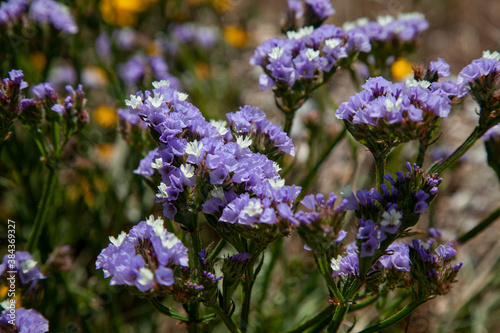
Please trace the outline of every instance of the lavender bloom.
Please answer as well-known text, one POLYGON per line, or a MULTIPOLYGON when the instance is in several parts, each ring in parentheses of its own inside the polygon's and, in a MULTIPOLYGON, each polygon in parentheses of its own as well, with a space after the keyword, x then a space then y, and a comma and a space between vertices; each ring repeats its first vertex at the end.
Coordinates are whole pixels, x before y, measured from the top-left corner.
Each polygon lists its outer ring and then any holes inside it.
POLYGON ((22 251, 17 251, 15 258, 15 268, 10 267, 8 255, 5 255, 1 264, 0 265, 0 276, 9 271, 16 271, 22 285, 30 283, 29 291, 33 290, 36 286, 39 279, 45 279, 45 276, 41 272, 40 268, 37 262, 33 259, 32 255, 28 252, 22 251))
POLYGON ((500 137, 500 125, 496 125, 488 130, 483 136, 482 139, 485 141, 495 140, 500 137))
POLYGON ((0 24, 5 24, 9 22, 15 22, 21 18, 26 12, 27 6, 27 0, 8 0, 0 4, 0 24))
POLYGON ((429 71, 434 74, 437 74, 438 78, 445 77, 446 77, 450 75, 450 65, 443 60, 445 59, 440 58, 439 57, 437 61, 431 61, 429 65, 429 71))
POLYGON ((119 75, 124 81, 128 85, 137 85, 142 79, 145 74, 145 66, 143 57, 139 55, 135 56, 125 63, 118 65, 119 75))
POLYGON ((333 277, 340 276, 357 275, 359 272, 359 265, 358 250, 355 243, 352 243, 346 247, 347 256, 343 257, 339 255, 336 259, 332 258, 331 264, 332 272, 333 277))
POLYGON ((66 6, 53 0, 34 0, 30 7, 30 16, 36 21, 40 23, 50 23, 57 29, 65 33, 74 34, 78 32, 78 28, 74 20, 69 11, 69 8, 66 6))
POLYGON ((500 73, 500 60, 494 57, 488 58, 482 58, 473 60, 471 64, 467 65, 458 75, 457 84, 461 84, 464 85, 472 82, 478 79, 482 76, 488 75, 492 73, 500 73))
POLYGON ((332 6, 330 2, 330 0, 305 0, 306 7, 306 11, 312 11, 312 12, 317 20, 318 21, 322 21, 324 20, 335 13, 335 11, 332 6))
POLYGON ((180 25, 174 24, 169 27, 170 32, 178 42, 187 44, 191 43, 192 44, 197 45, 204 49, 210 49, 214 47, 220 37, 220 32, 216 27, 210 26, 200 26, 189 23, 180 25))
POLYGON ((450 260, 453 256, 454 257, 457 252, 454 248, 448 245, 440 245, 435 251, 438 257, 444 261, 450 260))
POLYGON ((405 244, 393 243, 386 249, 388 254, 381 257, 378 262, 384 267, 389 269, 392 268, 397 269, 395 270, 410 272, 409 246, 405 244))
POLYGON ((41 83, 33 87, 32 91, 39 99, 50 98, 55 98, 55 92, 53 87, 51 83, 41 83))
POLYGON ((101 33, 97 38, 95 42, 95 49, 97 54, 101 60, 107 63, 111 60, 112 52, 111 45, 111 41, 108 35, 104 33, 101 33))
POLYGON ((49 331, 49 323, 41 314, 36 311, 32 309, 26 309, 21 307, 15 310, 15 316, 11 316, 9 309, 4 310, 0 315, 0 329, 4 330, 8 332, 14 327, 15 331, 11 332, 30 333, 44 333, 49 331), (11 321, 15 319, 15 326, 11 324, 11 321))
POLYGON ((96 269, 102 269, 106 277, 112 277, 110 285, 125 285, 134 286, 142 292, 157 290, 163 286, 171 286, 174 282, 173 269, 177 266, 188 267, 188 261, 187 248, 175 236, 164 229, 163 220, 159 218, 155 220, 151 215, 147 220, 141 222, 130 230, 129 234, 123 232, 116 238, 110 237, 111 244, 106 249, 102 250, 96 261, 96 269))

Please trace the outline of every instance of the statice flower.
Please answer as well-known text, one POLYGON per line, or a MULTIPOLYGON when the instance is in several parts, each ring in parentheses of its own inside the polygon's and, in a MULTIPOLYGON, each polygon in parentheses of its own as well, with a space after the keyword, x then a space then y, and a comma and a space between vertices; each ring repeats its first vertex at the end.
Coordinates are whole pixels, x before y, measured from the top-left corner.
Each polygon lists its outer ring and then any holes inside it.
POLYGON ((183 24, 173 24, 169 26, 169 32, 173 38, 170 42, 176 41, 177 47, 181 46, 185 44, 189 44, 203 48, 208 50, 213 48, 220 38, 220 31, 214 26, 207 26, 197 25, 190 23, 183 24))
POLYGON ((9 0, 1 3, 0 6, 0 24, 4 24, 16 22, 23 16, 25 15, 28 3, 26 0, 9 0))
POLYGON ((379 260, 380 265, 388 269, 394 268, 396 270, 400 271, 409 272, 410 271, 410 267, 409 248, 407 244, 396 243, 392 243, 387 249, 387 254, 382 256, 379 260))
POLYGON ((473 60, 471 64, 467 65, 458 75, 457 84, 462 85, 462 94, 464 95, 469 91, 473 98, 477 101, 481 108, 480 117, 480 124, 486 124, 490 122, 494 124, 499 122, 500 98, 500 55, 496 50, 495 52, 485 51, 482 58, 473 60))
POLYGON ((22 285, 28 285, 28 292, 32 291, 37 285, 39 279, 45 279, 45 277, 42 273, 37 261, 34 260, 32 255, 28 252, 22 251, 17 251, 14 258, 9 258, 9 255, 5 255, 1 264, 0 265, 0 276, 10 276, 9 272, 15 272, 20 281, 22 285))
POLYGON ((127 235, 124 231, 116 238, 111 236, 109 246, 101 252, 96 261, 96 269, 102 269, 106 277, 111 277, 110 285, 128 285, 136 288, 141 292, 147 292, 160 291, 174 284, 175 277, 174 272, 177 267, 188 267, 188 258, 187 249, 175 235, 165 230, 162 219, 151 216, 146 220, 141 222, 132 228, 127 235))
POLYGON ((322 26, 316 29, 312 26, 304 27, 297 31, 287 31, 287 38, 272 38, 266 41, 256 49, 250 60, 250 64, 262 67, 265 73, 261 75, 260 82, 263 90, 273 87, 278 90, 287 90, 289 86, 299 89, 299 85, 313 86, 322 80, 327 80, 333 73, 336 68, 342 64, 341 60, 353 56, 358 52, 369 52, 371 48, 365 35, 357 32, 346 33, 342 28, 330 24, 322 26))
POLYGON ((15 316, 11 315, 8 309, 4 310, 0 315, 0 328, 2 332, 37 333, 44 333, 49 331, 49 323, 41 314, 36 311, 32 309, 26 309, 21 307, 15 310, 15 316), (15 325, 11 324, 14 320, 15 325))
POLYGON ((359 266, 358 249, 355 243, 351 243, 346 247, 345 256, 339 255, 335 258, 332 258, 330 265, 332 269, 332 276, 335 277, 340 276, 359 275, 359 266))
POLYGON ((78 32, 78 28, 72 16, 69 11, 68 7, 60 3, 53 0, 34 0, 30 7, 30 15, 33 20, 40 23, 49 23, 55 27, 56 29, 69 34, 74 34, 78 32))
POLYGON ((414 239, 409 247, 409 255, 411 263, 410 268, 411 275, 413 279, 413 292, 418 299, 424 299, 432 295, 444 295, 450 290, 452 285, 456 280, 457 275, 463 263, 452 265, 451 262, 457 252, 450 245, 440 245, 435 251, 431 251, 418 240, 414 239))
POLYGON ((351 97, 348 102, 342 103, 336 113, 337 118, 343 120, 351 134, 360 142, 367 146, 372 153, 378 153, 380 149, 390 149, 404 142, 412 140, 423 140, 437 127, 439 119, 447 117, 451 109, 450 105, 451 101, 449 97, 437 91, 428 90, 430 83, 426 81, 419 81, 413 80, 402 83, 392 83, 381 77, 368 79, 363 86, 364 90, 351 97))

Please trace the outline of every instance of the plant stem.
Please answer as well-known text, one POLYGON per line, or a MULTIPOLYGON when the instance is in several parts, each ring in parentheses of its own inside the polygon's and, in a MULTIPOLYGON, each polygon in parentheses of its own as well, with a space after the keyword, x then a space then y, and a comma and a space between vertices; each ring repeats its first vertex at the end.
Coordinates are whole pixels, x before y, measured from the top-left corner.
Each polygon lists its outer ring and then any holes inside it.
POLYGON ((332 333, 337 332, 345 317, 348 311, 349 307, 349 305, 340 305, 336 307, 336 309, 334 315, 330 324, 328 327, 327 332, 332 333))
POLYGON ((377 301, 378 297, 376 296, 369 298, 366 300, 362 302, 354 304, 354 305, 349 308, 349 312, 353 312, 357 310, 361 309, 367 306, 372 304, 377 301))
POLYGON ((278 258, 281 254, 283 245, 283 238, 279 238, 273 245, 271 256, 271 260, 267 266, 264 275, 260 294, 257 303, 260 309, 267 293, 272 272, 276 264, 278 258))
POLYGON ((358 333, 372 333, 377 332, 390 326, 405 318, 405 317, 409 315, 421 305, 426 302, 429 298, 423 298, 425 299, 415 300, 410 303, 401 310, 389 318, 379 323, 361 331, 358 333))
POLYGON ((317 324, 321 319, 332 316, 333 315, 335 311, 335 307, 333 306, 328 306, 319 313, 312 318, 306 321, 306 322, 295 328, 291 331, 288 333, 298 333, 302 332, 311 327, 317 324))
POLYGON ((291 111, 293 112, 285 112, 285 119, 284 132, 286 132, 289 137, 295 112, 291 111))
POLYGON ((327 262, 324 256, 319 256, 321 257, 317 257, 318 269, 319 267, 320 272, 325 280, 329 289, 332 293, 338 303, 344 303, 344 298, 340 292, 335 282, 329 269, 327 268, 329 267, 327 262))
POLYGON ((26 250, 32 254, 37 247, 39 240, 43 231, 48 214, 52 205, 52 199, 55 186, 57 178, 56 170, 52 167, 49 168, 49 173, 43 187, 42 196, 38 208, 34 222, 33 228, 30 235, 26 246, 26 250))
POLYGON ((302 191, 300 198, 304 196, 307 191, 318 171, 320 167, 324 162, 331 152, 336 146, 344 137, 348 130, 344 127, 340 133, 335 138, 326 148, 314 166, 309 171, 307 175, 301 183, 302 191))
POLYGON ((177 320, 183 321, 184 322, 188 322, 189 320, 186 316, 162 304, 158 299, 154 297, 150 299, 151 304, 160 312, 165 315, 177 320))
POLYGON ((191 303, 187 305, 189 322, 188 327, 188 332, 191 333, 197 333, 199 332, 197 322, 198 324, 198 319, 199 303, 191 303))
POLYGON ((451 155, 445 160, 441 164, 434 165, 430 168, 429 173, 440 173, 456 163, 475 143, 489 128, 485 126, 480 126, 478 125, 466 140, 462 144, 462 145, 455 150, 452 155, 451 155))
POLYGON ((420 141, 419 145, 418 156, 417 154, 416 164, 421 167, 423 166, 425 154, 427 150, 428 146, 421 141, 420 141))
POLYGON ((381 190, 381 186, 384 182, 385 167, 387 155, 386 153, 374 153, 373 156, 374 156, 376 171, 376 183, 377 189, 381 190))
POLYGON ((225 246, 227 242, 223 239, 220 239, 218 243, 207 259, 207 261, 212 262, 214 261, 223 249, 225 246))
POLYGON ((253 284, 254 277, 253 274, 253 265, 249 265, 246 274, 245 279, 243 285, 243 299, 240 323, 240 329, 242 333, 244 333, 247 331, 249 314, 250 310, 251 300, 251 295, 253 284))
POLYGON ((228 329, 231 333, 236 333, 240 332, 237 327, 236 325, 230 317, 226 315, 226 313, 216 304, 209 304, 208 306, 213 309, 216 313, 222 320, 228 329))
POLYGON ((485 229, 490 225, 498 218, 500 217, 500 207, 495 210, 488 216, 482 220, 479 224, 469 231, 461 235, 457 238, 457 240, 460 244, 464 244, 468 241, 473 238, 485 229))

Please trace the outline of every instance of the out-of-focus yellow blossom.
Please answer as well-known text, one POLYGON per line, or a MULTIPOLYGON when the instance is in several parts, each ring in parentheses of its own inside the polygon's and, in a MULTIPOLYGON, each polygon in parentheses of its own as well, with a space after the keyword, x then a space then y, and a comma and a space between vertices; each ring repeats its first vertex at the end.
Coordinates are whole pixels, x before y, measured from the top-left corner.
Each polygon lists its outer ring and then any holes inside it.
POLYGON ((413 74, 412 65, 409 61, 404 58, 398 58, 391 66, 391 73, 393 78, 398 81, 402 81, 408 78, 413 74))
POLYGON ((106 85, 108 81, 107 74, 104 69, 101 68, 96 66, 88 66, 82 69, 82 79, 86 87, 87 86, 104 86, 106 85))
POLYGON ((161 45, 157 42, 155 41, 153 41, 149 43, 147 47, 147 52, 151 55, 155 56, 159 56, 163 53, 161 45))
MULTIPOLYGON (((106 144, 101 144, 97 145, 97 150, 99 158, 104 162, 111 160, 115 148, 113 144, 105 143, 106 144)), ((103 184, 96 184, 97 188, 103 184)))
POLYGON ((234 0, 210 0, 210 1, 215 9, 220 12, 226 12, 231 10, 235 8, 234 0))
POLYGON ((158 0, 101 0, 100 4, 100 8, 103 18, 106 22, 110 24, 114 24, 118 26, 130 26, 135 25, 136 21, 136 15, 141 12, 147 9, 151 3, 156 3, 158 0))
POLYGON ((229 44, 234 47, 239 48, 245 47, 247 43, 249 38, 248 33, 244 30, 235 26, 226 26, 223 31, 224 40, 229 44))
POLYGON ((32 67, 41 72, 42 71, 45 69, 47 61, 45 55, 41 52, 36 52, 30 55, 30 60, 29 60, 32 67))
MULTIPOLYGON (((0 300, 1 300, 5 299, 9 290, 9 287, 5 285, 0 285, 0 300)), ((16 296, 12 298, 12 299, 16 300, 15 307, 16 309, 21 307, 22 305, 22 303, 20 295, 16 294, 16 296)))
POLYGON ((211 65, 204 63, 198 63, 195 65, 194 72, 196 77, 201 80, 205 80, 209 78, 213 77, 213 69, 211 65))
POLYGON ((100 126, 104 128, 110 128, 115 126, 117 122, 118 118, 118 117, 117 113, 115 109, 105 105, 101 105, 94 110, 93 115, 94 121, 100 126))

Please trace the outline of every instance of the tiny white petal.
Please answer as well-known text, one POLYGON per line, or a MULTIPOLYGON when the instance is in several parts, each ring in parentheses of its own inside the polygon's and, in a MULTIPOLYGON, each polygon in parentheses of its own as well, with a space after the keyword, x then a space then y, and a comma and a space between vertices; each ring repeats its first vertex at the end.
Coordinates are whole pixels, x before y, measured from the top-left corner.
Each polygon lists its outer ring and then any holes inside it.
POLYGON ((147 285, 153 281, 154 277, 154 275, 152 271, 147 268, 143 267, 139 269, 139 276, 137 280, 138 283, 142 285, 147 285))
POLYGON ((335 270, 335 272, 340 270, 340 263, 342 258, 339 254, 336 259, 334 258, 331 259, 331 267, 334 272, 335 270))
POLYGON ((164 86, 168 87, 170 86, 170 82, 167 80, 159 80, 161 81, 156 81, 152 82, 153 87, 155 88, 159 88, 164 86))
POLYGON ((341 44, 341 40, 337 38, 333 38, 325 40, 325 44, 331 49, 333 49, 341 44))
POLYGON ((271 52, 271 53, 268 54, 271 59, 276 59, 280 58, 283 54, 284 52, 283 48, 278 47, 274 47, 271 52))
POLYGON ((156 158, 154 162, 151 163, 151 167, 155 169, 159 169, 163 167, 163 162, 162 158, 156 158))
POLYGON ((161 198, 168 198, 167 188, 166 184, 162 182, 158 188, 160 192, 156 194, 156 197, 161 198))
POLYGON ((179 101, 185 101, 189 95, 187 93, 177 92, 177 96, 179 101))
POLYGON ((314 49, 308 48, 306 52, 306 57, 307 57, 309 61, 311 61, 318 57, 319 57, 320 51, 318 50, 315 51, 314 49))
POLYGON ((148 99, 149 102, 156 108, 160 107, 163 101, 163 95, 156 92, 154 93, 154 97, 149 96, 148 99))
POLYGON ((277 162, 273 162, 273 166, 276 173, 280 173, 278 172, 282 170, 278 163, 277 162))
POLYGON ((125 105, 130 107, 133 109, 138 109, 141 104, 142 106, 142 98, 138 96, 134 95, 130 95, 130 100, 125 100, 125 105))
POLYGON ((199 141, 195 140, 191 142, 188 142, 185 149, 185 153, 190 154, 188 155, 193 155, 197 158, 200 157, 202 150, 203 146, 203 142, 197 142, 199 141))
POLYGON ((247 204, 248 205, 244 207, 243 212, 247 214, 252 217, 258 215, 260 215, 263 211, 261 204, 259 202, 251 201, 247 204))
POLYGON ((193 165, 189 164, 184 164, 180 166, 180 169, 185 178, 189 178, 188 179, 194 176, 195 169, 193 165))
POLYGON ((227 126, 227 122, 223 120, 217 120, 211 119, 210 122, 217 130, 219 134, 219 135, 223 136, 224 135, 228 132, 227 126))
POLYGON ((240 147, 242 149, 246 148, 252 145, 252 141, 249 137, 243 136, 241 136, 237 138, 237 143, 240 147))
POLYGON ((210 192, 210 194, 213 196, 211 197, 222 199, 220 200, 224 200, 225 196, 222 187, 217 187, 210 192))
POLYGON ((20 267, 23 273, 25 274, 29 272, 37 265, 37 261, 33 260, 34 259, 29 259, 25 261, 20 263, 20 267))
POLYGON ((494 59, 498 61, 500 61, 500 53, 497 51, 492 52, 488 50, 484 51, 483 52, 482 58, 489 59, 494 59))
POLYGON ((283 179, 273 180, 275 179, 270 179, 268 180, 271 186, 272 187, 276 189, 278 188, 282 188, 285 184, 285 180, 283 179))
POLYGON ((119 237, 116 238, 112 236, 109 237, 110 242, 117 247, 119 247, 123 242, 127 234, 123 231, 117 236, 119 237))

